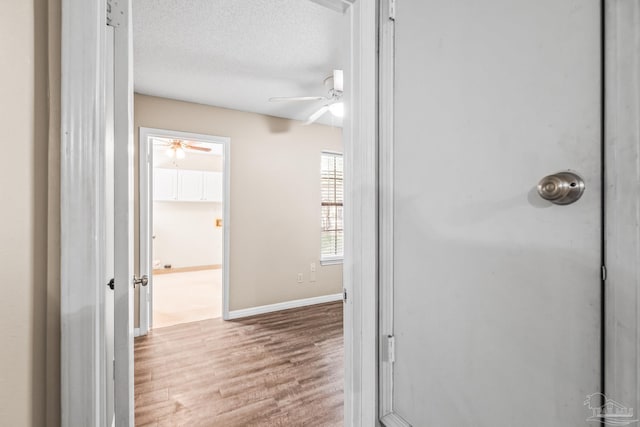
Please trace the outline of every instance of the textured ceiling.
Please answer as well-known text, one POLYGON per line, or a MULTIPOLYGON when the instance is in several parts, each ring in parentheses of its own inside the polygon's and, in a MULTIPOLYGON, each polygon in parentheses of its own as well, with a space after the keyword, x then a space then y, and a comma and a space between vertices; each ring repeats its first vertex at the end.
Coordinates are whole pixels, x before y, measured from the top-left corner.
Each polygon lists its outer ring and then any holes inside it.
MULTIPOLYGON (((272 103, 267 100, 275 96, 289 96, 326 95, 327 90, 322 81, 336 69, 344 69, 348 51, 348 15, 338 13, 308 0, 133 0, 134 44, 134 69, 135 91, 139 93, 294 119, 303 120, 323 105, 323 101, 305 102, 272 103)), ((319 122, 340 126, 340 122, 327 113, 319 122)))

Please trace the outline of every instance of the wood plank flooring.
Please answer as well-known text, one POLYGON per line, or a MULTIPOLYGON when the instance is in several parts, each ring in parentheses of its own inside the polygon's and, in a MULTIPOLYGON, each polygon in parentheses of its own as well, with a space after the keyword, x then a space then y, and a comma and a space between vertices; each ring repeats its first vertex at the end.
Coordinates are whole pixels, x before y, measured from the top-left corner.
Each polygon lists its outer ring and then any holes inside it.
POLYGON ((342 301, 273 313, 232 321, 212 319, 155 329, 148 336, 135 339, 135 408, 136 426, 220 426, 224 427, 251 426, 341 426, 343 414, 343 342, 342 301))

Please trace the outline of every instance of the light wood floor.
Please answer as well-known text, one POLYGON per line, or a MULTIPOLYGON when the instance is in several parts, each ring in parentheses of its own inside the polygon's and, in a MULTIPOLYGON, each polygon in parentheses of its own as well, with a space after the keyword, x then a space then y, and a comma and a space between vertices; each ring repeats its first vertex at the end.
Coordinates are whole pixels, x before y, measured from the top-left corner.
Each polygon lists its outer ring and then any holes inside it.
POLYGON ((153 275, 153 327, 157 328, 212 318, 221 317, 222 307, 222 269, 211 269, 191 272, 178 272, 166 274, 153 275))
POLYGON ((342 302, 337 302, 272 313, 234 321, 212 319, 157 329, 145 337, 135 338, 135 406, 136 426, 219 426, 223 427, 266 426, 341 426, 343 413, 343 343, 342 302))

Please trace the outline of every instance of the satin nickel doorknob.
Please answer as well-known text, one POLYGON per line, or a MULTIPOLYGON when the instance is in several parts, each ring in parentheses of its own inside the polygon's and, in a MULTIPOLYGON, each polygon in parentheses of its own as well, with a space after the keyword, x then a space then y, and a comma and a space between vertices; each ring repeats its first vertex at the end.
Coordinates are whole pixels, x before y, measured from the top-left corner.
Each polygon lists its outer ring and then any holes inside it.
POLYGON ((143 276, 139 278, 135 276, 134 275, 133 282, 134 287, 137 285, 147 286, 148 282, 148 277, 147 275, 143 275, 143 276))
POLYGON ((575 202, 581 197, 585 189, 585 184, 583 179, 578 175, 572 172, 560 172, 555 174, 546 176, 540 180, 537 186, 538 194, 544 199, 559 205, 567 205, 575 202))

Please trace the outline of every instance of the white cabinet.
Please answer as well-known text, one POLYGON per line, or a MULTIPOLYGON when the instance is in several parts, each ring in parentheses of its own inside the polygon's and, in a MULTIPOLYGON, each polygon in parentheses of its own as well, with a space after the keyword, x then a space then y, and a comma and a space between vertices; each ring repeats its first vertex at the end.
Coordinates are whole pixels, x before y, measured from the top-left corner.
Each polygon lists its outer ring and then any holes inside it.
POLYGON ((178 178, 177 170, 173 169, 169 169, 153 168, 153 200, 162 201, 173 200, 177 200, 178 193, 177 192, 177 184, 178 178))
POLYGON ((223 174, 220 172, 215 172, 154 168, 153 173, 153 201, 196 201, 221 202, 223 197, 223 174))
POLYGON ((199 171, 185 170, 178 170, 178 200, 183 201, 201 201, 203 198, 203 172, 199 171))
POLYGON ((221 202, 223 195, 223 188, 222 184, 223 180, 221 172, 203 172, 203 201, 210 201, 221 202))

